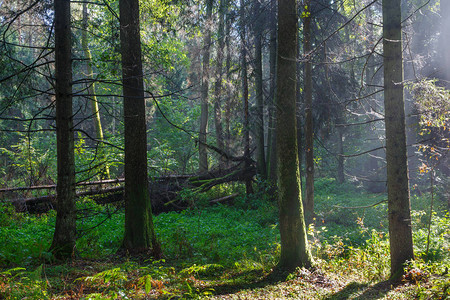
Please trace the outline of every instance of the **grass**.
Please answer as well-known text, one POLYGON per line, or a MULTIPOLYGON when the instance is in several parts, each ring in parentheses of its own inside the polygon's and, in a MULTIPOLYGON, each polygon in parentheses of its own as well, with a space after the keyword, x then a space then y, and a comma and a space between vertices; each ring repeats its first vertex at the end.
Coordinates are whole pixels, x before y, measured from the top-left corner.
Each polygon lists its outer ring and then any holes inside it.
MULTIPOLYGON (((394 286, 387 281, 389 274, 389 249, 385 223, 386 209, 384 203, 373 208, 349 209, 336 207, 366 206, 383 200, 383 195, 371 196, 350 185, 339 187, 330 180, 322 180, 317 183, 316 206, 317 216, 314 225, 308 229, 311 248, 317 265, 313 270, 297 269, 293 274, 274 274, 273 269, 277 262, 280 248, 276 208, 264 195, 257 195, 249 199, 238 199, 235 206, 196 207, 179 213, 172 212, 156 216, 153 220, 166 258, 156 261, 144 256, 132 257, 116 255, 123 232, 123 210, 114 206, 99 206, 87 199, 78 204, 78 227, 80 231, 74 260, 62 264, 54 262, 47 250, 51 242, 55 217, 54 212, 38 216, 16 213, 7 205, 0 206, 0 299, 260 299, 448 299, 450 295, 450 279, 448 269, 450 265, 450 216, 441 211, 433 215, 429 248, 427 253, 427 215, 423 210, 413 211, 413 223, 416 260, 410 264, 403 284, 394 286)), ((422 204, 427 202, 422 198, 416 198, 422 204)))

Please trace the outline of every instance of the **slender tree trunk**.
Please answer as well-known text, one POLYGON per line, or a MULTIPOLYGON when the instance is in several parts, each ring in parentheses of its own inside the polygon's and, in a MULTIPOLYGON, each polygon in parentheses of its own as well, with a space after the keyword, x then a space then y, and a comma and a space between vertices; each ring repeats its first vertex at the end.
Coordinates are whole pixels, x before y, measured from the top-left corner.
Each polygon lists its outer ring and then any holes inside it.
POLYGON ((206 26, 204 39, 203 44, 203 64, 201 94, 201 116, 200 120, 199 143, 199 172, 203 173, 208 171, 208 166, 207 149, 206 145, 207 141, 208 113, 209 104, 208 98, 210 75, 209 71, 210 67, 210 56, 211 34, 212 16, 213 0, 206 0, 206 18, 207 22, 206 26))
POLYGON ((313 261, 309 250, 301 197, 301 189, 298 165, 296 122, 296 69, 298 30, 297 8, 296 0, 278 0, 278 38, 277 83, 277 120, 276 125, 278 168, 278 193, 280 209, 280 219, 281 253, 278 267, 284 270, 292 270, 298 267, 311 267, 313 261))
POLYGON ((267 178, 265 155, 264 120, 264 112, 263 89, 263 75, 262 52, 262 40, 263 24, 261 14, 261 5, 259 0, 254 2, 254 13, 256 21, 254 26, 255 50, 255 72, 256 106, 256 141, 257 145, 256 149, 257 153, 257 170, 262 180, 267 178))
MULTIPOLYGON (((226 69, 226 91, 227 91, 225 107, 225 142, 224 146, 227 152, 231 151, 230 150, 230 143, 231 137, 230 126, 231 112, 232 90, 232 86, 231 81, 232 79, 230 71, 231 67, 231 59, 232 51, 230 43, 230 36, 231 28, 232 24, 230 14, 227 7, 225 34, 226 39, 225 40, 226 47, 227 51, 225 67, 226 69)), ((227 164, 228 167, 228 161, 227 164)))
POLYGON ((384 85, 385 124, 386 130, 386 149, 387 171, 388 203, 391 268, 391 279, 399 279, 403 273, 404 264, 414 258, 413 251, 408 176, 405 122, 403 80, 401 9, 401 0, 383 0, 382 6, 383 14, 384 85))
POLYGON ((311 31, 310 0, 304 1, 305 15, 303 21, 304 44, 303 46, 306 59, 304 69, 304 90, 305 112, 305 130, 306 174, 306 198, 304 202, 305 210, 305 216, 308 223, 311 223, 314 213, 314 151, 313 138, 314 134, 313 129, 312 106, 312 66, 310 54, 311 48, 311 31))
MULTIPOLYGON (((217 48, 217 73, 215 87, 214 116, 216 133, 217 145, 219 149, 224 150, 224 142, 222 122, 221 101, 222 84, 223 74, 223 61, 225 42, 225 38, 224 34, 225 28, 225 17, 226 9, 228 4, 228 0, 220 0, 219 9, 218 47, 217 48)), ((222 157, 221 162, 222 166, 225 162, 222 157)))
POLYGON ((72 93, 72 75, 71 52, 71 28, 70 21, 71 13, 69 0, 59 0, 54 1, 55 23, 55 73, 56 83, 55 87, 56 101, 56 124, 57 146, 57 212, 55 230, 52 243, 50 250, 57 258, 69 258, 74 252, 76 237, 75 185, 74 135, 73 128, 72 93))
MULTIPOLYGON (((337 148, 339 156, 338 155, 337 161, 338 159, 337 174, 337 182, 341 184, 345 182, 344 162, 344 158, 343 156, 344 152, 343 137, 343 131, 344 131, 343 127, 339 127, 336 129, 338 134, 337 139, 337 148)), ((343 122, 343 118, 337 118, 336 120, 338 124, 342 124, 343 122)))
POLYGON ((276 119, 276 70, 277 48, 277 9, 276 0, 271 0, 272 3, 270 19, 270 42, 269 46, 270 70, 270 100, 269 112, 268 155, 268 172, 270 182, 275 183, 277 182, 277 172, 276 143, 276 132, 275 127, 276 119))
POLYGON ((85 2, 83 5, 83 11, 82 34, 82 46, 85 57, 87 61, 86 66, 88 80, 92 81, 88 83, 88 89, 87 89, 91 103, 92 114, 94 118, 94 123, 96 134, 96 138, 99 142, 98 149, 98 155, 99 161, 103 164, 100 170, 100 178, 105 179, 109 179, 110 176, 109 167, 107 163, 106 158, 105 148, 102 142, 104 138, 100 115, 99 107, 97 99, 96 94, 95 84, 93 76, 93 72, 91 64, 92 58, 88 43, 87 35, 88 21, 87 3, 85 2))
MULTIPOLYGON (((242 87, 244 110, 244 155, 246 159, 245 162, 247 168, 250 163, 250 147, 249 124, 249 107, 248 103, 249 95, 248 85, 247 62, 246 39, 245 10, 245 0, 240 0, 240 15, 241 37, 241 69, 242 87)), ((247 194, 252 194, 253 190, 252 183, 250 179, 246 179, 246 190, 247 194)))
MULTIPOLYGON (((304 151, 302 143, 302 109, 303 111, 302 103, 301 82, 300 78, 301 70, 301 65, 300 61, 296 61, 297 75, 297 79, 296 102, 297 100, 296 107, 296 117, 297 135, 298 151, 299 167, 300 181, 302 184, 302 167, 303 151, 304 151)), ((300 44, 301 42, 299 37, 297 44, 297 57, 301 57, 300 48, 300 44)))
POLYGON ((139 252, 151 248, 154 256, 160 256, 160 248, 154 230, 148 184, 147 157, 147 139, 145 115, 145 103, 141 51, 139 19, 139 0, 119 0, 120 20, 120 34, 122 58, 123 91, 124 101, 125 149, 125 232, 122 247, 130 252, 139 252))

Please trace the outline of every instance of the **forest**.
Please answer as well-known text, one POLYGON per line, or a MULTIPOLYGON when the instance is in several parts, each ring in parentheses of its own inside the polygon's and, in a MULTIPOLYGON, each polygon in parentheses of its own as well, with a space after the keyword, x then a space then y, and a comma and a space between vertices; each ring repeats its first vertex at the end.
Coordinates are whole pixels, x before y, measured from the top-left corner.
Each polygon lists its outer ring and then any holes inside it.
POLYGON ((450 0, 0 0, 0 299, 450 299, 450 0))

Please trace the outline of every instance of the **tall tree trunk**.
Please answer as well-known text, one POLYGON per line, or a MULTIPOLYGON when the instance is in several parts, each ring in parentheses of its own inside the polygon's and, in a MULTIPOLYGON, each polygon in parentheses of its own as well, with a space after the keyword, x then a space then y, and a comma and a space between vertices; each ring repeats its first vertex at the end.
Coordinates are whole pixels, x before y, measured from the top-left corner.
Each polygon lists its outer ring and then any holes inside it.
POLYGON ((232 23, 230 13, 227 6, 226 22, 225 33, 225 42, 227 51, 225 67, 226 69, 226 91, 227 91, 225 107, 225 142, 224 146, 227 152, 230 150, 230 146, 231 134, 230 128, 232 93, 232 88, 231 81, 232 79, 230 71, 231 67, 231 56, 233 52, 231 48, 230 41, 231 38, 230 35, 232 23))
POLYGON ((301 197, 301 189, 298 165, 296 122, 296 72, 298 21, 296 0, 278 0, 278 38, 277 83, 277 120, 276 125, 278 168, 278 193, 280 209, 280 219, 281 253, 278 267, 284 270, 292 270, 298 267, 311 267, 313 261, 309 250, 301 197))
POLYGON ((85 57, 87 61, 86 64, 87 76, 90 82, 88 82, 88 96, 91 100, 91 104, 92 114, 94 118, 94 123, 96 134, 96 138, 99 142, 98 148, 98 154, 99 160, 102 164, 102 167, 100 169, 100 179, 109 179, 110 176, 109 167, 106 160, 106 156, 104 144, 102 142, 104 138, 100 115, 99 107, 96 95, 95 82, 94 82, 92 66, 91 65, 92 58, 88 43, 87 35, 88 21, 87 3, 85 2, 83 5, 83 11, 82 34, 82 46, 85 57))
POLYGON ((147 155, 147 140, 145 114, 145 103, 141 51, 139 19, 139 0, 119 0, 120 20, 120 35, 122 59, 123 92, 124 100, 125 149, 125 232, 122 247, 131 252, 138 252, 152 248, 153 255, 160 256, 160 248, 154 230, 148 184, 147 155))
POLYGON ((277 9, 276 0, 271 0, 270 29, 269 59, 270 61, 270 89, 269 98, 270 96, 269 104, 269 119, 268 146, 268 174, 270 182, 276 183, 277 179, 276 137, 275 121, 276 115, 276 70, 277 48, 277 9))
POLYGON ((264 118, 263 84, 262 49, 262 39, 263 25, 261 13, 261 5, 259 0, 254 2, 254 8, 255 22, 254 26, 255 50, 255 72, 256 106, 256 141, 257 145, 256 149, 257 153, 257 169, 259 176, 263 179, 267 179, 266 163, 265 159, 264 118))
POLYGON ((69 0, 54 0, 55 24, 55 73, 56 83, 55 87, 56 101, 56 124, 57 146, 57 212, 55 230, 52 243, 50 250, 57 258, 69 258, 74 251, 76 238, 75 184, 74 136, 73 127, 72 94, 72 75, 71 52, 71 28, 70 21, 71 13, 69 0))
MULTIPOLYGON (((215 87, 214 116, 216 133, 217 145, 219 149, 224 150, 224 142, 222 122, 221 101, 222 84, 223 74, 223 61, 225 42, 225 38, 224 34, 225 28, 225 19, 226 9, 228 5, 228 0, 220 0, 219 9, 219 21, 218 36, 217 59, 217 67, 216 71, 217 73, 215 87)), ((221 157, 221 163, 222 165, 226 162, 221 157)))
MULTIPOLYGON (((250 147, 249 124, 249 107, 248 103, 249 97, 248 85, 247 62, 246 39, 245 10, 245 0, 240 0, 240 15, 241 37, 241 69, 242 87, 244 110, 244 128, 243 132, 244 136, 244 150, 245 162, 247 168, 250 163, 250 147)), ((252 183, 250 179, 246 179, 246 194, 252 194, 253 192, 252 183)))
MULTIPOLYGON (((297 80, 296 82, 297 86, 296 95, 296 118, 297 134, 298 154, 299 166, 300 182, 302 185, 302 167, 303 151, 304 151, 302 143, 302 109, 303 111, 302 102, 301 83, 300 79, 301 69, 301 62, 298 60, 296 63, 297 76, 297 80)), ((300 36, 297 43, 297 57, 301 57, 300 48, 300 36)))
POLYGON ((306 156, 305 154, 306 162, 306 195, 304 203, 305 209, 305 216, 308 223, 311 222, 314 214, 314 151, 313 138, 314 134, 313 129, 312 104, 312 66, 310 54, 311 48, 311 21, 310 0, 306 0, 304 3, 305 14, 304 15, 303 23, 304 45, 303 45, 305 57, 304 76, 304 90, 305 112, 305 148, 306 156))
POLYGON ((383 0, 382 6, 383 14, 384 86, 384 95, 386 139, 387 180, 388 194, 389 231, 390 239, 391 273, 391 279, 399 279, 403 272, 404 263, 414 258, 413 252, 408 175, 405 123, 402 49, 401 0, 383 0))
POLYGON ((207 141, 208 112, 208 97, 210 77, 209 68, 210 70, 210 56, 211 34, 212 16, 213 0, 206 0, 206 26, 204 39, 203 44, 203 64, 201 94, 201 116, 200 120, 199 143, 199 172, 203 173, 208 171, 208 166, 207 149, 206 145, 207 141))

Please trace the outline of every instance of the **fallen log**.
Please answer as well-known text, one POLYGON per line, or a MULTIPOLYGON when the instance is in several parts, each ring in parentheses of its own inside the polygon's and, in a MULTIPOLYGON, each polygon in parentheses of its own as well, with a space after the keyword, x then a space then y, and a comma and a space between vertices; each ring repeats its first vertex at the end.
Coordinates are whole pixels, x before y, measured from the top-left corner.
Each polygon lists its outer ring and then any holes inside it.
MULTIPOLYGON (((248 178, 252 178, 256 173, 256 169, 253 165, 247 168, 238 165, 231 168, 215 170, 201 175, 174 175, 155 177, 150 177, 149 184, 150 197, 152 204, 152 210, 154 214, 171 211, 177 211, 185 209, 192 205, 192 202, 183 200, 178 194, 183 190, 190 189, 196 192, 204 192, 217 185, 229 182, 244 181, 248 178)), ((44 196, 32 198, 19 199, 9 200, 15 206, 17 211, 26 211, 36 213, 42 213, 54 208, 56 203, 56 195, 53 194, 44 196)), ((78 197, 92 196, 95 201, 100 204, 109 204, 123 201, 124 186, 117 186, 115 187, 80 191, 75 194, 78 197)), ((115 179, 108 181, 103 181, 79 184, 79 186, 90 186, 107 184, 115 184, 125 181, 122 179, 115 179)), ((237 195, 233 194, 222 198, 211 200, 211 203, 218 203, 233 199, 237 195)))
POLYGON ((236 193, 226 196, 211 200, 210 201, 211 204, 215 204, 219 203, 228 202, 231 200, 232 200, 239 195, 239 193, 236 193))
MULTIPOLYGON (((42 189, 56 189, 56 184, 52 185, 46 185, 36 186, 22 187, 6 188, 2 188, 0 189, 0 193, 14 192, 19 191, 44 190, 42 189)), ((87 182, 80 182, 75 185, 78 186, 86 186, 97 185, 114 184, 118 184, 123 182, 126 180, 123 178, 117 178, 115 179, 106 180, 87 182)))

